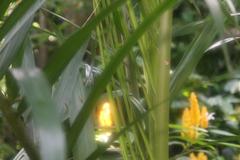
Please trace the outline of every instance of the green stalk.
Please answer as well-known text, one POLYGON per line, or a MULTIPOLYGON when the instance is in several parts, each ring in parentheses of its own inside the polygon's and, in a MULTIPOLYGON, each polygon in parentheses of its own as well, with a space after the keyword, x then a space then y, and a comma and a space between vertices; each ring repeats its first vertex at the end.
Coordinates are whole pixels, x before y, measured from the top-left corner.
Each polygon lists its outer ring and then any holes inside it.
MULTIPOLYGON (((172 24, 172 11, 168 10, 161 16, 159 20, 149 31, 147 36, 148 42, 148 54, 149 60, 147 60, 147 65, 150 66, 150 77, 146 77, 147 81, 148 98, 149 100, 148 104, 150 108, 153 106, 157 106, 157 109, 153 112, 149 118, 150 142, 152 149, 154 160, 169 160, 168 138, 169 139, 168 131, 169 132, 168 126, 169 122, 169 101, 166 101, 166 99, 169 99, 169 92, 170 70, 170 48, 171 44, 172 24)), ((148 5, 148 8, 144 4, 148 1, 143 1, 144 10, 146 15, 152 10, 151 6, 158 4, 157 0, 151 1, 152 5, 148 5)))
POLYGON ((156 92, 153 96, 153 104, 158 104, 159 106, 157 110, 153 112, 155 121, 153 135, 153 151, 154 159, 159 160, 163 159, 164 160, 169 160, 168 138, 169 140, 169 131, 168 127, 169 123, 169 101, 164 101, 169 98, 169 93, 170 71, 170 48, 171 44, 172 22, 172 13, 169 9, 160 19, 159 28, 160 28, 159 35, 159 47, 157 50, 155 61, 153 61, 153 72, 156 79, 155 84, 156 92))
MULTIPOLYGON (((127 87, 127 84, 125 78, 126 78, 124 74, 123 67, 121 66, 118 71, 118 77, 120 85, 120 87, 123 93, 123 101, 124 107, 126 110, 127 117, 128 121, 132 121, 134 118, 134 114, 132 109, 133 107, 129 101, 130 101, 129 96, 129 91, 127 87)), ((129 147, 131 151, 131 155, 133 160, 136 159, 136 160, 139 159, 136 155, 140 155, 138 156, 142 158, 140 159, 144 159, 144 156, 142 151, 141 150, 141 149, 137 133, 137 129, 134 125, 134 127, 132 127, 131 133, 134 135, 135 143, 132 144, 130 143, 129 147), (134 151, 135 148, 135 153, 134 151)), ((129 136, 129 140, 131 139, 129 136)))

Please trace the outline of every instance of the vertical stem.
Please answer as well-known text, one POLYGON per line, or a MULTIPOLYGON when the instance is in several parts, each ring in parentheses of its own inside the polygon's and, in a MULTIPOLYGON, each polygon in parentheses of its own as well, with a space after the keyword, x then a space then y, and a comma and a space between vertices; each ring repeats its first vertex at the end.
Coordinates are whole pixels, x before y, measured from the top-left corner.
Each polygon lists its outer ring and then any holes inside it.
POLYGON ((150 31, 149 38, 153 38, 152 44, 149 45, 149 51, 152 52, 150 56, 150 61, 152 81, 151 83, 149 95, 151 102, 150 102, 152 106, 157 107, 150 118, 150 140, 153 152, 154 160, 169 160, 169 151, 168 147, 169 131, 168 127, 169 121, 169 92, 170 70, 170 53, 172 25, 172 12, 168 9, 161 17, 159 21, 152 27, 150 31))
MULTIPOLYGON (((42 44, 39 48, 39 52, 38 56, 36 60, 37 60, 36 62, 38 67, 43 68, 45 67, 47 60, 47 48, 46 44, 42 44)), ((39 23, 41 28, 46 29, 47 27, 45 16, 41 11, 39 14, 39 23)))
POLYGON ((154 148, 153 148, 155 159, 161 159, 166 160, 169 158, 168 139, 169 134, 168 130, 169 120, 169 93, 170 71, 170 55, 171 37, 171 33, 172 21, 171 17, 172 15, 171 11, 167 11, 161 18, 160 23, 160 33, 159 38, 160 38, 159 42, 160 42, 157 55, 156 64, 155 62, 156 67, 154 72, 157 77, 157 84, 156 88, 158 89, 158 93, 156 99, 158 105, 159 103, 159 107, 156 111, 154 116, 156 120, 156 127, 155 134, 156 134, 154 148))

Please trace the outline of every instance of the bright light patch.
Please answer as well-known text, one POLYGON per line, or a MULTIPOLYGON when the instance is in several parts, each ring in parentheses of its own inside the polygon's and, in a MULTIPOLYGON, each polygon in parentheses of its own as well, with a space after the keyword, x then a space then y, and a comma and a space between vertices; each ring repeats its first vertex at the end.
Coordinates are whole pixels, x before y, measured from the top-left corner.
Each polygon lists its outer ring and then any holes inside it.
POLYGON ((6 84, 6 78, 5 77, 1 80, 0 81, 0 89, 2 93, 6 93, 7 89, 6 84))
POLYGON ((37 28, 41 28, 40 27, 39 23, 35 22, 34 21, 32 25, 37 28))
POLYGON ((51 35, 48 37, 48 39, 51 43, 52 42, 56 41, 56 37, 51 35))
POLYGON ((107 143, 109 139, 112 134, 111 132, 106 132, 96 135, 96 140, 100 142, 107 143))
POLYGON ((110 127, 114 124, 113 123, 111 110, 111 106, 109 102, 105 102, 101 107, 99 113, 98 119, 100 127, 105 127, 103 128, 110 127))

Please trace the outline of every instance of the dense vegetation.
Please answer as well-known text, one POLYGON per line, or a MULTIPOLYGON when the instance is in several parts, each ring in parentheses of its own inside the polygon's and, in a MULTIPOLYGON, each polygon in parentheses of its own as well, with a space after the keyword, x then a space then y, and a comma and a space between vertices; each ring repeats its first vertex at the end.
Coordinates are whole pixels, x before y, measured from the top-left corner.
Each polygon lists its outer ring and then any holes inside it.
POLYGON ((183 159, 198 160, 240 160, 240 81, 239 66, 240 58, 238 54, 240 50, 239 40, 240 36, 239 20, 240 12, 240 0, 207 0, 203 1, 159 0, 53 0, 49 1, 39 0, 5 0, 0 2, 0 144, 0 159, 13 159, 16 155, 27 153, 31 160, 64 160, 68 159, 85 160, 99 159, 150 160, 179 160, 183 159))

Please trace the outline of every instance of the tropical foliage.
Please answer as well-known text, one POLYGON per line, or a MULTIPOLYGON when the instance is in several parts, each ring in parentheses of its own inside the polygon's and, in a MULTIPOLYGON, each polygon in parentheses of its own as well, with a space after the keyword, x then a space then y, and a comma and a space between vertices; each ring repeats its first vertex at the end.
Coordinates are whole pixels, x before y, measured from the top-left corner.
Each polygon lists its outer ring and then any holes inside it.
POLYGON ((204 160, 208 159, 221 160, 230 160, 239 159, 240 155, 239 79, 239 67, 240 57, 238 53, 240 49, 238 41, 240 33, 239 24, 240 2, 236 0, 211 0, 199 1, 191 0, 187 1, 175 0, 94 0, 90 1, 78 0, 56 0, 52 1, 36 0, 5 0, 0 2, 0 115, 0 159, 12 159, 15 155, 26 154, 33 160, 62 160, 71 159, 82 160, 89 159, 160 160, 177 159, 204 160))

